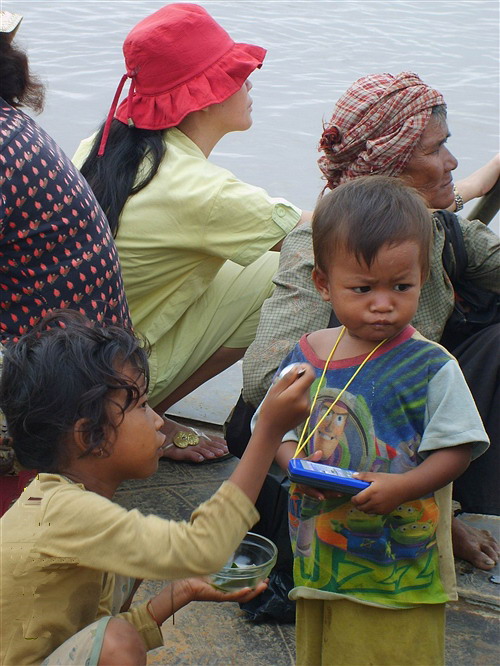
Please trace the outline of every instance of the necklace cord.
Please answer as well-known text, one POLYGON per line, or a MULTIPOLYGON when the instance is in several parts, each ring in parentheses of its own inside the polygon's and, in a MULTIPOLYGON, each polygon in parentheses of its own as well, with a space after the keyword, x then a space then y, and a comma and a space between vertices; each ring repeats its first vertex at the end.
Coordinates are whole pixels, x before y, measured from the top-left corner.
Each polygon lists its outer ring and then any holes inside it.
POLYGON ((344 325, 325 363, 311 406, 310 413, 305 423, 293 457, 296 458, 300 452, 304 449, 326 417, 355 378, 364 366, 374 354, 388 339, 387 338, 378 343, 365 358, 353 374, 349 380, 332 402, 321 418, 314 427, 307 437, 305 437, 317 399, 321 387, 329 364, 338 346, 338 345, 346 330, 344 325))

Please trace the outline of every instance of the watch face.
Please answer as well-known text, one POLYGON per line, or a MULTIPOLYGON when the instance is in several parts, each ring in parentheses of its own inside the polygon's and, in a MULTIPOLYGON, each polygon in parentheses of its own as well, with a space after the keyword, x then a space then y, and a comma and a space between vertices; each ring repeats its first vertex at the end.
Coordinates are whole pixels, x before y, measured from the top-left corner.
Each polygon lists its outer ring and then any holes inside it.
POLYGON ((196 446, 199 442, 199 436, 193 433, 184 431, 178 431, 173 438, 173 442, 176 447, 181 448, 186 448, 189 446, 196 446))

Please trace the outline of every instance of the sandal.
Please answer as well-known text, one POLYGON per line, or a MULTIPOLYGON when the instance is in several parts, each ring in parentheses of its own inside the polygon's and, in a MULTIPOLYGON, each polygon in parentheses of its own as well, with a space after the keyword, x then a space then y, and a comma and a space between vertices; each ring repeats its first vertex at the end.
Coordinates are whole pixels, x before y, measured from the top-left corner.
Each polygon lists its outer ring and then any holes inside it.
MULTIPOLYGON (((233 456, 227 449, 227 445, 222 438, 215 436, 215 438, 193 427, 186 427, 181 430, 177 424, 169 419, 165 419, 170 423, 175 424, 176 431, 173 436, 171 443, 165 446, 165 451, 169 453, 161 457, 178 462, 184 462, 192 464, 205 464, 217 462, 233 456), (196 450, 195 447, 202 448, 196 450), (220 455, 215 455, 220 451, 220 455)), ((167 436, 171 435, 171 431, 167 436)))

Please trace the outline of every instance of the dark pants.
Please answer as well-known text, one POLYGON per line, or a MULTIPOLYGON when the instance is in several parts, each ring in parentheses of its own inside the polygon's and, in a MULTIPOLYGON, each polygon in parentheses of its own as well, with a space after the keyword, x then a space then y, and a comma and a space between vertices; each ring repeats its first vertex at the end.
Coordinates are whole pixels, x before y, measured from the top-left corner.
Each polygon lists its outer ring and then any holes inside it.
POLYGON ((467 380, 490 440, 490 448, 476 460, 472 461, 468 469, 454 483, 454 498, 460 502, 463 510, 468 512, 500 515, 500 503, 498 477, 500 466, 500 324, 495 324, 477 333, 451 351, 456 357, 467 380))

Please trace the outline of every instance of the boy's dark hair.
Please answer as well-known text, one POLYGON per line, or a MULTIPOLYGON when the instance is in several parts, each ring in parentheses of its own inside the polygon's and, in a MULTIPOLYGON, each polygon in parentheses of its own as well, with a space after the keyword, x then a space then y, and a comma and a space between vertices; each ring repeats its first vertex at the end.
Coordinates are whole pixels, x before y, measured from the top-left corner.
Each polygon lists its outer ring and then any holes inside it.
POLYGON ((312 234, 316 268, 326 272, 336 250, 341 247, 354 254, 358 262, 364 260, 369 267, 379 251, 386 244, 391 245, 409 241, 416 241, 420 247, 420 261, 423 277, 428 276, 433 229, 431 215, 422 196, 398 178, 374 175, 361 177, 342 184, 321 198, 314 211, 312 225, 312 234))
POLYGON ((65 459, 64 448, 72 434, 77 420, 84 419, 84 426, 80 431, 87 448, 81 456, 88 455, 92 450, 102 447, 109 438, 109 433, 116 425, 111 422, 108 406, 114 401, 111 392, 120 389, 126 392, 125 405, 121 407, 123 416, 126 409, 140 399, 141 393, 137 385, 122 373, 125 364, 129 364, 144 376, 147 386, 149 378, 147 355, 142 342, 126 329, 114 326, 102 327, 93 324, 84 316, 72 310, 58 310, 48 315, 28 333, 22 336, 17 343, 11 343, 5 349, 0 387, 0 407, 6 416, 7 426, 17 458, 23 466, 45 472, 58 472, 65 459))

